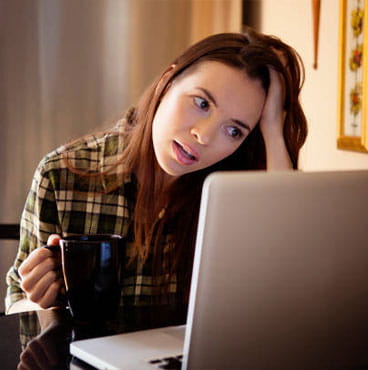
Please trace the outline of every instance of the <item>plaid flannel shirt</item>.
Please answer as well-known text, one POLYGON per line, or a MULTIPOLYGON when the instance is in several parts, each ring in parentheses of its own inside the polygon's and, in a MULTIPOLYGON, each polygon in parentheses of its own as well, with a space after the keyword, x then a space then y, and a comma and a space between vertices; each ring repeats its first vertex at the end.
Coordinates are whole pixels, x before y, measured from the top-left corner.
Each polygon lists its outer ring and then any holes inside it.
MULTIPOLYGON (((126 261, 122 282, 122 305, 146 305, 152 302, 153 289, 151 268, 149 263, 144 264, 138 257, 134 263, 127 263, 133 254, 132 243, 132 216, 134 207, 136 188, 134 176, 130 175, 123 175, 122 163, 115 167, 113 173, 101 176, 86 176, 85 173, 105 170, 116 164, 124 147, 124 137, 122 133, 125 120, 121 120, 112 131, 104 134, 90 136, 82 139, 68 147, 62 147, 45 156, 37 168, 21 219, 20 244, 14 264, 7 273, 7 284, 6 309, 19 300, 26 297, 20 286, 20 279, 17 271, 20 265, 33 250, 46 244, 49 235, 55 233, 63 237, 75 234, 93 234, 104 233, 121 235, 128 240, 125 257, 126 261), (120 186, 109 190, 110 185, 116 183, 117 176, 121 176, 120 186), (70 170, 70 165, 85 174, 78 174, 70 170), (66 152, 69 163, 64 160, 66 152)), ((176 287, 175 278, 170 283, 170 296, 175 296, 176 287)))

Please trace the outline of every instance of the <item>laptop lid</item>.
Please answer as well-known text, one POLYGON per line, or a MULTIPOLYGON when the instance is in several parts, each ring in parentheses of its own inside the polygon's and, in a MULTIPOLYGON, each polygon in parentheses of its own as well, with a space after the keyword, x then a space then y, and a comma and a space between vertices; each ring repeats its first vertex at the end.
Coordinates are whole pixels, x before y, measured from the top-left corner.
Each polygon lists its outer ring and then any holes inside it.
POLYGON ((202 197, 184 351, 184 369, 361 369, 368 364, 368 171, 306 173, 296 172, 231 172, 211 174, 205 181, 202 197))
MULTIPOLYGON (((183 369, 300 369, 362 369, 368 366, 368 217, 368 171, 310 173, 294 172, 261 172, 215 173, 205 181, 202 197, 187 324, 185 333, 183 369)), ((184 327, 167 328, 71 342, 71 353, 98 368, 119 369, 163 368, 161 363, 150 362, 163 357, 176 356, 183 350, 184 327)))

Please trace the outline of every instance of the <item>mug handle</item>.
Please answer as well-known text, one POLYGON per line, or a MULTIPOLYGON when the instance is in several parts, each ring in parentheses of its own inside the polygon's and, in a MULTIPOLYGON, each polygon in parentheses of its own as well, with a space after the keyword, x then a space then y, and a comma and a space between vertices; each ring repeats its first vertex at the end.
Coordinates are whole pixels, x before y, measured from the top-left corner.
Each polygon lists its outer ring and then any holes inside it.
POLYGON ((58 245, 47 245, 43 246, 43 247, 50 250, 54 252, 54 251, 58 251, 60 250, 60 246, 58 245))
MULTIPOLYGON (((65 287, 64 283, 56 299, 56 305, 59 306, 63 306, 63 307, 67 306, 67 298, 65 292, 65 287)), ((56 245, 45 245, 42 247, 48 249, 52 252, 60 252, 61 250, 60 245, 58 244, 56 245)))

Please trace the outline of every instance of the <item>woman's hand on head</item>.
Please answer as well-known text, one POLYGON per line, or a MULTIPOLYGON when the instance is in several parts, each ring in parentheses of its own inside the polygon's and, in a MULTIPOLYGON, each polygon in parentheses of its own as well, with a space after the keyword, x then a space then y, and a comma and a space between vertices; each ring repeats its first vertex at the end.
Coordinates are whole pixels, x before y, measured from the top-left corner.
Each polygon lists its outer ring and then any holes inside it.
MULTIPOLYGON (((63 281, 60 270, 60 252, 54 252, 49 249, 40 247, 31 252, 19 267, 18 272, 21 278, 21 286, 29 300, 38 304, 42 308, 48 308, 55 305, 60 290, 63 285, 63 281)), ((54 234, 49 237, 47 244, 49 246, 55 246, 59 244, 60 237, 54 234)))
POLYGON ((262 113, 260 121, 260 128, 265 140, 276 135, 283 135, 283 128, 285 116, 284 107, 285 93, 281 75, 275 70, 271 67, 269 67, 270 79, 270 84, 264 107, 262 113))
POLYGON ((270 76, 270 84, 260 121, 260 129, 264 139, 266 151, 267 170, 286 170, 292 168, 292 164, 286 145, 284 137, 283 130, 286 115, 284 110, 285 94, 283 81, 281 76, 277 71, 270 67, 269 66, 270 76))

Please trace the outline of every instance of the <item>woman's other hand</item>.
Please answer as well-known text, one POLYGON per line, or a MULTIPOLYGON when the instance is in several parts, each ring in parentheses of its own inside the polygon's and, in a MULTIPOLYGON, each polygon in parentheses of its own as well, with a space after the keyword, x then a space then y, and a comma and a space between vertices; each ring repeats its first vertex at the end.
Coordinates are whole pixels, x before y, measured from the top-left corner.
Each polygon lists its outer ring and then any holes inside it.
MULTIPOLYGON (((47 248, 38 248, 32 252, 23 262, 20 266, 18 272, 21 278, 21 286, 29 300, 36 303, 42 308, 48 308, 56 304, 57 297, 63 285, 63 281, 60 269, 60 252, 54 252, 47 248)), ((59 245, 60 236, 53 234, 48 238, 47 246, 55 246, 59 245)))

